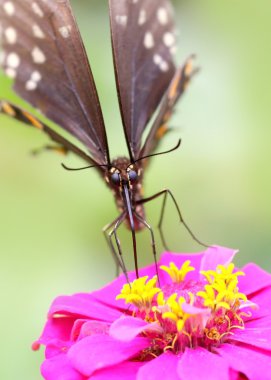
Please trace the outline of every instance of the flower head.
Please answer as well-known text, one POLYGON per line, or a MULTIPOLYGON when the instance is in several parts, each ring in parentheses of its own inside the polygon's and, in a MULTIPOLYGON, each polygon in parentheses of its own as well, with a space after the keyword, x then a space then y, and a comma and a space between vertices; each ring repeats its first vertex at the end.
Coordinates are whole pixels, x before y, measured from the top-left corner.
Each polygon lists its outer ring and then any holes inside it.
POLYGON ((46 346, 46 359, 42 366, 42 373, 45 379, 50 380, 70 379, 75 380, 95 379, 100 380, 118 379, 133 380, 147 380, 163 378, 163 380, 196 380, 200 378, 215 380, 234 380, 246 378, 251 379, 270 379, 271 345, 270 311, 271 287, 271 276, 252 263, 237 271, 232 261, 235 251, 220 247, 211 247, 202 253, 191 255, 164 253, 159 264, 159 284, 157 279, 154 265, 140 270, 140 278, 136 279, 134 273, 128 274, 131 280, 130 284, 125 283, 125 277, 121 276, 103 289, 89 294, 78 294, 68 297, 58 297, 51 306, 47 323, 38 343, 46 346))

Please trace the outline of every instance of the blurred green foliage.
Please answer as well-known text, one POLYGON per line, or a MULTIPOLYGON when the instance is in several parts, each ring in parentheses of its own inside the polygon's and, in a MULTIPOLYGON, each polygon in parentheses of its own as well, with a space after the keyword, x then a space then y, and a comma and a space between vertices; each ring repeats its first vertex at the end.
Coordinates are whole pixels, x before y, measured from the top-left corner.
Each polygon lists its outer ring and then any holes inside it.
MULTIPOLYGON (((178 62, 182 62, 190 53, 197 53, 201 71, 189 89, 172 121, 177 130, 165 139, 163 148, 173 147, 180 135, 183 140, 182 149, 170 155, 153 159, 150 170, 145 179, 145 193, 150 195, 165 187, 170 188, 177 197, 186 220, 196 234, 204 241, 240 249, 239 264, 252 260, 267 269, 271 270, 270 239, 270 202, 271 186, 270 169, 271 109, 270 104, 271 78, 270 21, 271 3, 267 0, 254 2, 226 0, 183 1, 175 0, 176 18, 180 32, 178 62)), ((91 290, 104 284, 114 277, 114 266, 100 229, 117 215, 112 196, 94 170, 70 174, 61 168, 62 157, 47 153, 35 158, 28 154, 32 149, 43 145, 47 140, 44 136, 5 117, 0 117, 0 165, 1 185, 0 189, 1 259, 1 352, 0 379, 11 380, 19 378, 31 380, 39 378, 39 367, 44 353, 31 353, 30 344, 40 334, 50 302, 56 295, 91 290)), ((126 154, 114 84, 106 0, 76 0, 72 2, 91 62, 103 108, 112 155, 126 154)), ((174 208, 169 205, 165 227, 172 250, 181 251, 201 250, 179 226, 174 208)), ((145 264, 152 260, 148 234, 145 232, 139 235, 140 263, 145 264)), ((25 104, 12 93, 10 80, 0 75, 0 96, 20 104, 25 104)), ((129 233, 125 230, 120 234, 129 268, 133 266, 129 233)), ((157 224, 159 205, 158 201, 147 208, 148 221, 153 225, 157 224)), ((75 157, 69 157, 64 161, 72 166, 82 164, 75 157)))

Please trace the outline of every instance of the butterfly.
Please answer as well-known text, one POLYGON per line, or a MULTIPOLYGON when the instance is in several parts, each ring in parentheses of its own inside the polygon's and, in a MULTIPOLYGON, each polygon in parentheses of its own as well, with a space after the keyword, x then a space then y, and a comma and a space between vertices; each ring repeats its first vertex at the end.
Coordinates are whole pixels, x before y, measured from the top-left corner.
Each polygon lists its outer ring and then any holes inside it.
MULTIPOLYGON (((128 157, 121 157, 111 160, 103 116, 94 80, 87 56, 69 0, 0 0, 1 65, 6 75, 13 79, 15 92, 49 119, 67 131, 85 146, 85 151, 72 143, 28 112, 4 100, 0 101, 1 112, 41 131, 49 137, 56 145, 47 145, 46 149, 67 153, 71 152, 81 158, 91 167, 95 167, 107 185, 112 190, 120 213, 116 219, 105 227, 104 231, 118 267, 127 273, 117 232, 122 223, 126 223, 131 230, 136 274, 139 276, 136 232, 144 228, 150 231, 153 254, 156 262, 156 252, 154 234, 152 228, 145 219, 144 204, 158 197, 163 197, 163 204, 159 226, 163 242, 162 224, 167 195, 171 197, 177 209, 180 220, 192 235, 197 240, 184 221, 176 201, 170 190, 164 190, 147 198, 143 198, 142 189, 143 176, 150 157, 160 153, 154 153, 161 140, 170 129, 168 123, 177 102, 186 89, 194 73, 192 56, 181 66, 177 68, 174 63, 174 54, 176 50, 176 37, 172 5, 169 0, 109 0, 110 20, 114 67, 119 104, 128 153, 128 157), (143 134, 151 118, 153 120, 148 135, 143 143, 143 134)), ((177 145, 169 151, 176 149, 180 144, 180 139, 177 145)))

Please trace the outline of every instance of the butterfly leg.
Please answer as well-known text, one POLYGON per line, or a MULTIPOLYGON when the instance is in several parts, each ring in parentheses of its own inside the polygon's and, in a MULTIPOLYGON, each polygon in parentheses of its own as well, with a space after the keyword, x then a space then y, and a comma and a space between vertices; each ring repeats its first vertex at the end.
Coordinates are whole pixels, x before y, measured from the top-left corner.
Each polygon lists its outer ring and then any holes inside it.
POLYGON ((175 198, 172 193, 168 188, 157 193, 150 197, 142 199, 143 200, 138 201, 139 204, 146 203, 155 199, 161 196, 164 196, 159 220, 158 227, 163 245, 164 245, 165 249, 169 250, 166 243, 162 227, 164 218, 165 210, 166 203, 168 195, 170 196, 174 204, 178 214, 180 221, 188 232, 192 238, 194 240, 200 245, 204 246, 205 247, 209 247, 208 245, 202 242, 197 238, 189 227, 184 220, 178 204, 175 198))
POLYGON ((158 280, 159 286, 160 284, 158 269, 157 259, 156 246, 153 229, 152 228, 139 214, 135 212, 135 216, 138 220, 141 223, 150 231, 151 239, 151 244, 153 252, 154 261, 155 263, 156 272, 158 280))
POLYGON ((119 216, 112 222, 106 225, 102 230, 106 241, 112 254, 114 260, 116 264, 116 276, 120 275, 119 274, 119 268, 121 268, 124 274, 127 273, 123 259, 119 241, 117 238, 116 231, 125 218, 125 213, 123 213, 119 216), (118 253, 116 250, 112 241, 113 233, 116 240, 116 242, 118 249, 118 253), (112 229, 113 225, 115 227, 112 229))
POLYGON ((66 146, 56 145, 45 145, 45 146, 32 150, 31 152, 34 156, 38 155, 43 152, 46 151, 52 151, 61 154, 66 155, 68 154, 68 150, 64 147, 66 146))
POLYGON ((9 102, 4 100, 0 100, 0 112, 6 115, 24 123, 37 129, 42 130, 43 130, 45 125, 34 116, 28 112, 16 106, 9 102))
MULTIPOLYGON (((69 152, 72 152, 87 162, 91 164, 97 164, 94 160, 83 151, 60 135, 44 123, 39 120, 35 116, 15 105, 5 100, 0 100, 0 113, 4 114, 17 120, 30 127, 32 127, 46 134, 51 140, 57 144, 56 146, 46 145, 45 149, 52 150, 65 154, 69 152)), ((39 150, 32 152, 35 154, 39 153, 39 150)))
MULTIPOLYGON (((121 267, 128 283, 129 283, 129 280, 126 267, 123 258, 122 251, 120 241, 117 235, 117 231, 120 226, 123 222, 126 216, 126 213, 124 212, 122 217, 118 219, 113 229, 109 234, 109 237, 111 240, 112 236, 113 235, 114 235, 115 241, 118 251, 118 257, 121 263, 121 267)), ((113 246, 112 239, 111 241, 111 245, 113 246)))
POLYGON ((120 267, 123 271, 122 264, 119 258, 114 246, 112 243, 112 242, 109 237, 109 235, 111 231, 109 233, 108 231, 112 229, 112 228, 116 223, 122 215, 120 215, 115 219, 114 218, 113 222, 107 224, 103 227, 102 231, 104 235, 106 241, 111 252, 116 265, 116 278, 119 274, 119 269, 120 267))

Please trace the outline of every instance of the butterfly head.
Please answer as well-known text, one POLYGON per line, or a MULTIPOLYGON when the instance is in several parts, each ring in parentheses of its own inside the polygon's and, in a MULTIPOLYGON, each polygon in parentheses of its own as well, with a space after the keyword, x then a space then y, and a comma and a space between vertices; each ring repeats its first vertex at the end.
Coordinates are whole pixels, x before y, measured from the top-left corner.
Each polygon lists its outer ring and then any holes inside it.
POLYGON ((125 186, 131 189, 138 184, 141 180, 142 171, 140 167, 136 164, 132 164, 127 158, 118 158, 112 162, 112 166, 106 174, 105 178, 108 184, 116 190, 118 189, 121 190, 125 186))

